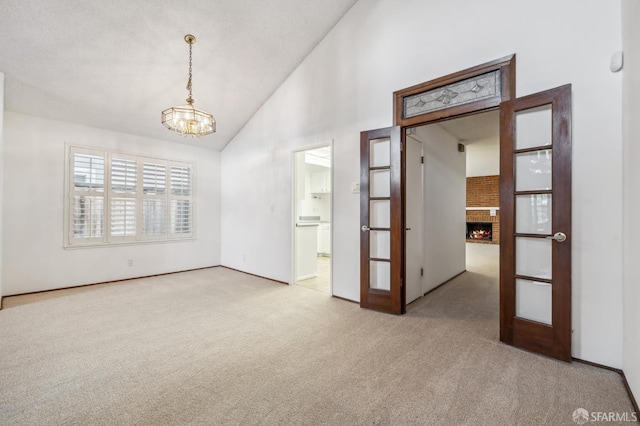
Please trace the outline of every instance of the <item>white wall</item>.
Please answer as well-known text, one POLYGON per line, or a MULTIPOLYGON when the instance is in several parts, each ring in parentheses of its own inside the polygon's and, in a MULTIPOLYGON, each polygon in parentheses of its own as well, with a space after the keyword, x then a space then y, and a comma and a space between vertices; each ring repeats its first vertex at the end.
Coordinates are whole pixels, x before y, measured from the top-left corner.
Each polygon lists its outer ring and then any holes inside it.
POLYGON ((283 281, 290 281, 291 201, 291 151, 334 139, 334 295, 359 301, 359 195, 351 192, 351 183, 359 181, 359 131, 392 125, 392 92, 400 89, 511 54, 517 53, 517 94, 521 96, 569 83, 573 83, 573 356, 618 368, 622 366, 622 269, 621 76, 608 72, 610 54, 621 48, 620 0, 590 3, 579 0, 523 2, 488 0, 480 6, 473 0, 427 1, 360 0, 262 107, 222 153, 222 264, 283 281), (595 240, 588 231, 607 217, 608 232, 595 240))
POLYGON ((416 128, 416 137, 423 142, 424 164, 423 168, 424 184, 424 221, 422 226, 424 238, 423 249, 424 259, 423 294, 464 271, 466 267, 465 250, 466 215, 466 168, 465 153, 458 152, 458 140, 436 124, 416 128))
POLYGON ((217 265, 220 263, 219 218, 220 154, 210 150, 40 118, 6 111, 4 127, 4 151, 3 238, 2 275, 4 296, 17 294, 217 265), (196 166, 196 240, 112 247, 63 249, 65 143, 81 146, 105 148, 125 153, 194 162, 196 166), (127 266, 127 259, 134 259, 134 267, 127 266))
MULTIPOLYGON (((2 243, 4 235, 3 234, 3 215, 4 207, 2 193, 3 195, 3 173, 0 171, 0 305, 3 297, 3 285, 2 272, 3 268, 2 261, 2 243)), ((3 139, 4 99, 4 74, 0 72, 0 166, 3 166, 3 157, 4 147, 3 139)))
POLYGON ((466 177, 490 176, 500 175, 500 168, 499 164, 500 156, 500 152, 499 139, 490 139, 488 140, 483 140, 468 144, 465 149, 467 154, 466 177))
POLYGON ((624 193, 624 326, 624 373, 637 401, 640 401, 640 311, 638 307, 640 303, 640 251, 640 191, 640 168, 637 164, 637 160, 640 156, 640 96, 640 28, 637 23, 640 13, 640 3, 636 0, 624 0, 622 4, 624 60, 623 79, 623 111, 624 193))

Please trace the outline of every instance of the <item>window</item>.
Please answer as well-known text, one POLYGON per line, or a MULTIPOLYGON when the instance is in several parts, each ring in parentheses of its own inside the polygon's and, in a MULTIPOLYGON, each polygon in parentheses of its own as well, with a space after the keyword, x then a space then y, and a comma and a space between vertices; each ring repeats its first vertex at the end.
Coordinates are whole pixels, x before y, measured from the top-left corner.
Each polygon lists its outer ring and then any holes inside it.
POLYGON ((193 165, 191 164, 76 147, 68 147, 68 195, 66 199, 66 246, 80 246, 114 244, 156 240, 168 240, 194 237, 193 210, 193 165))

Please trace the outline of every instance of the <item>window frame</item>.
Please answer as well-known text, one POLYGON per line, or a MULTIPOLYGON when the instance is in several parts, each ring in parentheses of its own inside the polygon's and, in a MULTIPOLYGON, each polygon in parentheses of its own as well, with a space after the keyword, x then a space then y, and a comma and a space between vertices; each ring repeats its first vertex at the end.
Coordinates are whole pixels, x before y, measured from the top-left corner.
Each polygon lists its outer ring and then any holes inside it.
POLYGON ((102 148, 95 148, 66 144, 65 155, 64 210, 64 248, 80 248, 185 241, 196 239, 196 163, 180 160, 171 160, 150 156, 129 154, 102 148), (74 199, 75 195, 103 196, 102 235, 95 237, 74 237, 74 199), (75 158, 76 154, 102 157, 104 162, 103 191, 90 189, 86 191, 78 191, 75 186, 75 158), (112 216, 113 202, 115 198, 120 199, 134 200, 135 208, 135 233, 131 235, 112 235, 112 216), (135 191, 123 192, 114 190, 112 180, 112 163, 114 159, 131 161, 135 161, 135 191), (164 200, 164 233, 145 235, 144 216, 145 201, 151 199, 164 200), (145 194, 144 189, 144 163, 164 166, 164 194, 145 194), (190 210, 187 217, 189 224, 188 232, 174 233, 172 227, 171 205, 173 200, 186 200, 190 210), (171 173, 172 167, 187 168, 189 180, 188 195, 172 195, 171 190, 171 173))

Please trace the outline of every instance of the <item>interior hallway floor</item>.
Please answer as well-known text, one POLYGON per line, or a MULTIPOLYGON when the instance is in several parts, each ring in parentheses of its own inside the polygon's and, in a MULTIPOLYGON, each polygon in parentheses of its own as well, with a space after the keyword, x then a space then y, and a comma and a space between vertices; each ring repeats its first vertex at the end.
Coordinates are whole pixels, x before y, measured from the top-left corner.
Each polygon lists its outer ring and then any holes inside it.
POLYGON ((297 285, 319 291, 324 293, 331 294, 331 261, 330 257, 324 256, 317 256, 318 272, 316 277, 296 282, 297 285))
POLYGON ((466 304, 473 303, 471 311, 477 314, 481 312, 487 317, 493 311, 497 327, 499 318, 499 245, 471 243, 466 242, 465 246, 466 254, 466 272, 460 275, 407 306, 407 311, 424 310, 449 311, 453 308, 464 308, 466 304))

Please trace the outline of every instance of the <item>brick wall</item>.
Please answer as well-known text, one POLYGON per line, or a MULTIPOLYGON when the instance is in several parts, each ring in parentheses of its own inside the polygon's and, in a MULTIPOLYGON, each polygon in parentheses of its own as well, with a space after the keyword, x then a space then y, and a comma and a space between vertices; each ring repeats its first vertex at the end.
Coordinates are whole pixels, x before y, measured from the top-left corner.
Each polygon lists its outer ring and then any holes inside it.
MULTIPOLYGON (((499 176, 493 176, 471 177, 467 178, 467 208, 480 207, 499 207, 499 176)), ((496 216, 491 216, 489 210, 467 210, 466 214, 467 222, 492 222, 492 241, 472 241, 478 243, 484 243, 499 244, 500 234, 500 211, 496 210, 496 216)))
POLYGON ((467 207, 499 207, 499 175, 493 176, 471 177, 467 178, 467 184, 466 203, 467 207))

